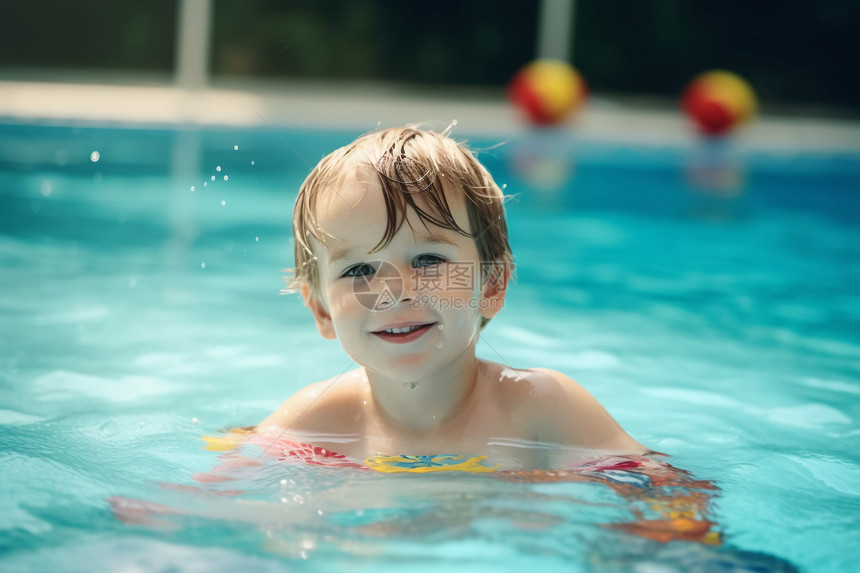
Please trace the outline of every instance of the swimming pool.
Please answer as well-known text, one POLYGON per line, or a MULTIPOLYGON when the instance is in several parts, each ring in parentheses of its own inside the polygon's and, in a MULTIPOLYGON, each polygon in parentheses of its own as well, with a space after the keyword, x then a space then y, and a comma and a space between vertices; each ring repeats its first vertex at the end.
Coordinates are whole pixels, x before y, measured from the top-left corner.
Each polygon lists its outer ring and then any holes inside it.
POLYGON ((484 332, 478 354, 519 367, 544 366, 567 372, 593 393, 638 441, 671 455, 671 463, 719 486, 709 502, 725 543, 720 547, 689 541, 663 543, 598 525, 631 521, 632 505, 601 484, 501 480, 475 475, 396 476, 269 463, 206 495, 183 486, 201 486, 190 477, 215 465, 217 453, 203 449, 202 437, 259 421, 297 388, 350 367, 337 343, 322 340, 298 299, 280 296, 282 269, 292 264, 289 220, 297 186, 320 156, 358 134, 314 131, 131 130, 10 124, 0 126, 0 342, 0 486, 0 558, 4 571, 41 570, 440 570, 624 571, 629 570, 762 570, 853 571, 860 521, 860 157, 849 154, 768 153, 718 145, 634 148, 586 141, 559 132, 521 133, 495 149, 496 140, 474 140, 484 162, 513 197, 507 209, 519 276, 501 313, 484 332), (115 497, 143 502, 151 523, 125 524, 114 517, 107 500, 115 497))

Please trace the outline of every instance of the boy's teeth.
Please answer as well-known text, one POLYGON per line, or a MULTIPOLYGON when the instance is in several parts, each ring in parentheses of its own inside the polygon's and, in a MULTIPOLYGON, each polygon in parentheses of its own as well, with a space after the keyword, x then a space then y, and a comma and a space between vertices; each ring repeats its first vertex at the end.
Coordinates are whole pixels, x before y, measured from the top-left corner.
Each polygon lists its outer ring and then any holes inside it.
POLYGON ((420 327, 416 326, 408 326, 410 327, 385 329, 384 332, 397 334, 402 333, 406 333, 411 332, 420 327))

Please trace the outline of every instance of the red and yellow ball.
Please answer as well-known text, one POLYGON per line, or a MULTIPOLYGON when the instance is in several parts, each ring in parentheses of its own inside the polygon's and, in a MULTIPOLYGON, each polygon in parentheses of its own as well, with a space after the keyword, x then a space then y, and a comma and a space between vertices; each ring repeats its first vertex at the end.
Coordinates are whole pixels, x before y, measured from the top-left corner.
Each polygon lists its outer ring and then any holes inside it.
POLYGON ((588 97, 588 89, 584 80, 577 70, 565 62, 556 60, 537 60, 525 66, 517 72, 508 85, 507 93, 509 100, 522 110, 530 121, 538 125, 551 125, 560 123, 579 112, 588 97))
POLYGON ((684 111, 693 121, 700 131, 708 135, 722 135, 751 120, 755 115, 758 106, 755 92, 747 82, 735 73, 721 70, 713 70, 701 74, 693 79, 686 87, 681 96, 681 105, 684 111))

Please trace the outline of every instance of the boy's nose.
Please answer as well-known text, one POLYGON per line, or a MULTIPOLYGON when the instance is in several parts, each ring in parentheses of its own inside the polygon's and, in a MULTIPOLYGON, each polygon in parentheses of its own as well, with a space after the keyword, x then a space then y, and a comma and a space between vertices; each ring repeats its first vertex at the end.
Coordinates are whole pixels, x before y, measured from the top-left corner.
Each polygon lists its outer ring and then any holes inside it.
POLYGON ((403 284, 400 299, 400 301, 409 302, 413 301, 417 295, 417 276, 418 270, 411 267, 400 272, 404 283, 403 284))
POLYGON ((386 271, 383 276, 378 275, 373 278, 370 288, 378 296, 375 305, 378 309, 384 309, 403 302, 410 303, 416 299, 417 295, 416 285, 418 285, 417 270, 408 265, 404 266, 386 262, 386 271))

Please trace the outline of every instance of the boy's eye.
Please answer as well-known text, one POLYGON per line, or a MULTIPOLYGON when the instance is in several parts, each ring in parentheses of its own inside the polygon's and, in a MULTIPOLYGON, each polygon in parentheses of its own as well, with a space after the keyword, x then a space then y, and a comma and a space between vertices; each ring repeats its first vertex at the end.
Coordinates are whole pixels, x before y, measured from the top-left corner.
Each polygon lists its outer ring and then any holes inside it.
POLYGON ((438 264, 445 262, 444 258, 436 255, 428 254, 422 254, 413 259, 412 266, 417 268, 430 266, 438 264))
POLYGON ((373 274, 375 270, 372 265, 365 263, 361 263, 348 268, 342 275, 342 277, 360 277, 367 276, 373 274))

